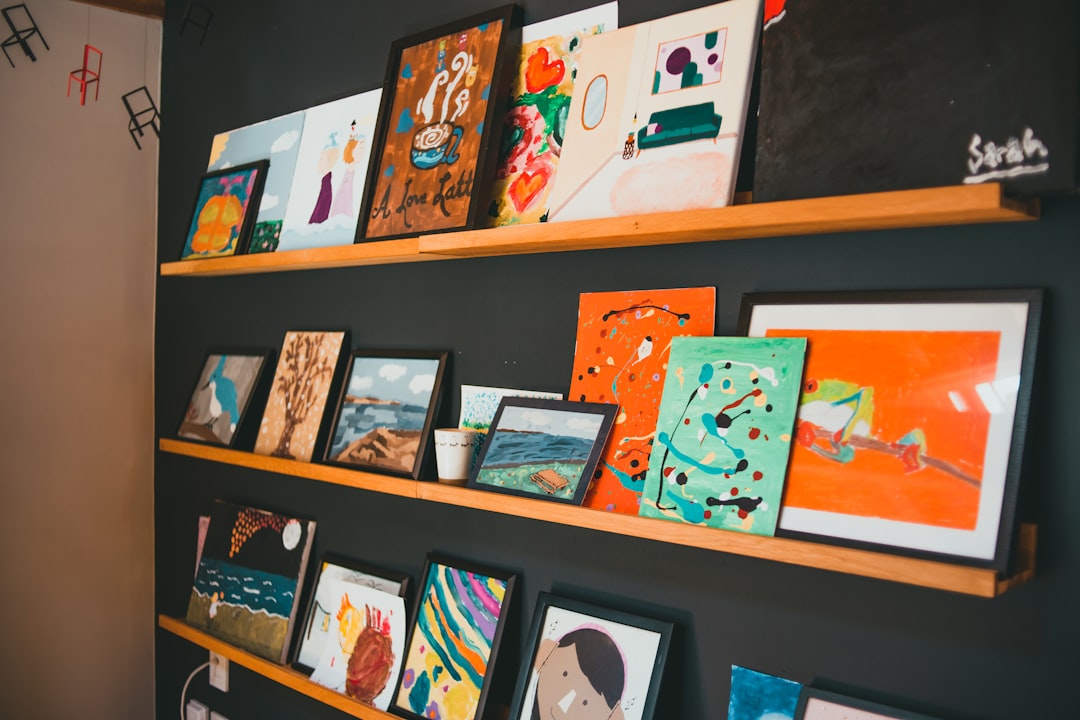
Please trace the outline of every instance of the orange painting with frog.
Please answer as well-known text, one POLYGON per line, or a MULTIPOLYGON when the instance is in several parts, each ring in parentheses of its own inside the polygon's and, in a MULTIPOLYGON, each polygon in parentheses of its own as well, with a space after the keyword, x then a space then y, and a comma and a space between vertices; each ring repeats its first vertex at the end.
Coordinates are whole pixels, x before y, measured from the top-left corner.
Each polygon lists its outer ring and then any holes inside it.
POLYGON ((766 336, 809 337, 809 348, 791 461, 783 506, 967 530, 976 527, 984 459, 991 416, 981 396, 995 379, 1000 338, 999 332, 937 331, 792 330, 770 329, 766 336))

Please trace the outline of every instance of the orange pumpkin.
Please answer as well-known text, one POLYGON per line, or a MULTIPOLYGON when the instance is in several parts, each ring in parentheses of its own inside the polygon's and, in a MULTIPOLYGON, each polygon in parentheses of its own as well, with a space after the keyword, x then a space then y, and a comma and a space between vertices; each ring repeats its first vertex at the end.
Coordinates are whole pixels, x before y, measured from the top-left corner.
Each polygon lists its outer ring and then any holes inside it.
POLYGON ((197 253, 220 253, 228 248, 243 219, 243 206, 234 194, 213 195, 206 201, 198 215, 198 228, 191 241, 191 251, 197 253))

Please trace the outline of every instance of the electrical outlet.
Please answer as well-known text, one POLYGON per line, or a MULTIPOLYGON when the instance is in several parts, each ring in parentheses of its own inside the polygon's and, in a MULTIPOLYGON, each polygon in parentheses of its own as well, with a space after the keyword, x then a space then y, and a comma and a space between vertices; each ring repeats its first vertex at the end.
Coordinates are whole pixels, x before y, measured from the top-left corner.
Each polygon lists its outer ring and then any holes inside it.
POLYGON ((228 720, 228 718, 216 712, 210 712, 210 720, 228 720))
POLYGON ((216 688, 223 692, 228 692, 229 680, 229 660, 223 656, 211 651, 210 653, 209 682, 211 686, 216 688))
POLYGON ((192 699, 187 702, 185 714, 185 720, 207 720, 209 712, 207 707, 196 700, 192 699))

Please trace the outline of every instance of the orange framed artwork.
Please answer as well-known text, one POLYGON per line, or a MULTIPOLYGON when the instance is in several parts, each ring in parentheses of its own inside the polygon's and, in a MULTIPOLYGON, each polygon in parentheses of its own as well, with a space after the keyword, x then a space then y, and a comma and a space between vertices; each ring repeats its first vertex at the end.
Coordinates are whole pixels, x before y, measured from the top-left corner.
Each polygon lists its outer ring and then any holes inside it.
POLYGON ((521 11, 517 5, 508 5, 396 41, 391 46, 356 242, 377 238, 414 236, 422 232, 475 228, 486 208, 495 171, 501 129, 498 112, 505 108, 517 45, 520 41, 521 11))
POLYGON ((845 543, 884 546, 907 554, 940 556, 966 563, 1006 569, 1015 529, 1015 508, 1041 303, 1039 290, 795 294, 751 294, 744 296, 739 329, 749 336, 808 338, 808 352, 790 465, 777 534, 826 537, 845 543))

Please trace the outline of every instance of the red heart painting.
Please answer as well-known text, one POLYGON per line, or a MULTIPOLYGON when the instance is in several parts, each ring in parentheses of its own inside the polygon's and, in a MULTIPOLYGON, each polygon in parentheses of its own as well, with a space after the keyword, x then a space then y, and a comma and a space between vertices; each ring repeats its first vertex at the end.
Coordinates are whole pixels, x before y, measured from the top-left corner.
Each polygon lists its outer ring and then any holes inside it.
POLYGON ((565 64, 560 58, 549 62, 550 56, 547 48, 540 46, 528 59, 525 74, 525 82, 527 91, 531 93, 538 93, 551 86, 559 84, 565 76, 565 64))

